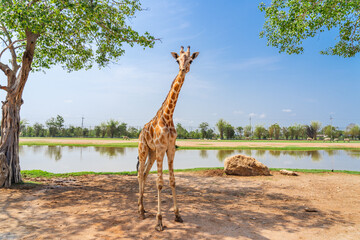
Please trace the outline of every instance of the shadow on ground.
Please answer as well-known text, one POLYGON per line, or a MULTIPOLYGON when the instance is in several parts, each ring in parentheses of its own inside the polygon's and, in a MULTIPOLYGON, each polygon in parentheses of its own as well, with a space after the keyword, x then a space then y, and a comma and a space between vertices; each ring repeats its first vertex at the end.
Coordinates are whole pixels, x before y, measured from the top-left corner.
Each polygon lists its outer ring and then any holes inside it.
POLYGON ((315 212, 306 212, 304 207, 310 207, 308 199, 286 194, 286 188, 275 191, 268 191, 266 182, 254 182, 249 179, 243 179, 220 177, 207 177, 191 174, 179 174, 177 178, 177 186, 178 200, 184 223, 175 223, 172 211, 172 199, 170 187, 165 186, 162 195, 164 224, 168 227, 165 231, 160 233, 154 230, 157 201, 155 185, 155 175, 151 175, 147 184, 145 198, 146 220, 139 220, 137 212, 137 199, 138 185, 136 176, 85 176, 73 178, 47 180, 43 179, 35 179, 43 184, 28 184, 15 186, 9 189, 0 189, 0 222, 0 238, 9 239, 32 239, 37 237, 45 239, 127 239, 151 239, 155 238, 170 239, 212 239, 237 238, 265 240, 264 231, 285 231, 289 233, 297 233, 306 229, 326 229, 336 224, 342 223, 351 225, 337 212, 325 212, 320 209, 315 212))

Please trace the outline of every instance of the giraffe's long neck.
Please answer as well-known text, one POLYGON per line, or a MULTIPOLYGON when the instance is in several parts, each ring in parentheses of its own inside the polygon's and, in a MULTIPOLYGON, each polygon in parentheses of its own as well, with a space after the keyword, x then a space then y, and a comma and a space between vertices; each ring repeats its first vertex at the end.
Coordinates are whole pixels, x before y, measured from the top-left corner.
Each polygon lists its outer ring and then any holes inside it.
POLYGON ((173 82, 171 86, 171 88, 160 110, 161 111, 161 115, 165 118, 166 122, 171 122, 173 117, 174 110, 178 99, 181 88, 184 82, 185 76, 185 72, 181 71, 180 70, 178 74, 176 77, 173 82))

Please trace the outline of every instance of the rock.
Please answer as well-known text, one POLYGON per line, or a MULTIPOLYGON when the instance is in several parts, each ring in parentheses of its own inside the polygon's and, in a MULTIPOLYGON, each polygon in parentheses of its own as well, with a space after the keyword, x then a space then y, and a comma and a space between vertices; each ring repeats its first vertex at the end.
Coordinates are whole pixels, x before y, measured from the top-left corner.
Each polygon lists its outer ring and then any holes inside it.
POLYGON ((318 212, 318 210, 314 208, 305 207, 304 210, 307 212, 318 212))
POLYGON ((280 173, 284 175, 295 176, 299 176, 298 173, 284 169, 280 170, 280 173))
POLYGON ((269 170, 267 166, 258 161, 254 158, 243 155, 234 155, 236 156, 229 157, 225 159, 224 164, 224 170, 227 175, 251 176, 258 176, 260 175, 269 176, 271 175, 269 170))

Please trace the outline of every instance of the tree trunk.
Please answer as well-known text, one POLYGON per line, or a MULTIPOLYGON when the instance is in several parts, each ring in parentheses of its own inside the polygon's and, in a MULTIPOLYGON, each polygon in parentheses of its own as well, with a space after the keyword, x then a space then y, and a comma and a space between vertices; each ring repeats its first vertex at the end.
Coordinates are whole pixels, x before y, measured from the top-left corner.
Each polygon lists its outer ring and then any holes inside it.
POLYGON ((3 102, 2 111, 1 132, 0 149, 0 187, 10 187, 12 183, 18 183, 22 181, 20 169, 19 156, 19 141, 20 119, 20 109, 23 102, 22 98, 22 94, 31 69, 31 66, 34 55, 36 41, 39 35, 35 34, 30 31, 26 31, 26 48, 22 57, 22 64, 21 68, 16 63, 16 58, 12 69, 5 65, 2 65, 2 69, 6 75, 8 80, 7 87, 0 87, 7 92, 6 100, 3 102), (15 75, 19 69, 20 68, 18 75, 15 75))
POLYGON ((20 118, 20 112, 21 102, 19 103, 13 102, 14 98, 8 94, 7 99, 3 104, 2 109, 2 116, 3 116, 1 124, 0 159, 2 167, 2 170, 0 178, 0 186, 10 187, 12 183, 18 183, 22 181, 20 170, 19 155, 19 140, 20 118))

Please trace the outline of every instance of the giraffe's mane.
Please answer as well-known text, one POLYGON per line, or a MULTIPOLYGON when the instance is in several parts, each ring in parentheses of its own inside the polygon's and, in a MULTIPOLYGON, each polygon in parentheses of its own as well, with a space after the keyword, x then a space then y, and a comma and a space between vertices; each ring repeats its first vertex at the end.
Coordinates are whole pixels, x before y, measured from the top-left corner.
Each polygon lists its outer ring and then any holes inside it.
MULTIPOLYGON (((152 120, 156 119, 163 110, 166 104, 166 100, 168 99, 169 95, 172 92, 170 91, 169 92, 166 97, 161 106, 154 117, 153 118, 152 120)), ((170 90, 173 88, 173 86, 175 82, 180 74, 179 72, 178 74, 173 81, 171 85, 170 90)))

